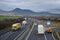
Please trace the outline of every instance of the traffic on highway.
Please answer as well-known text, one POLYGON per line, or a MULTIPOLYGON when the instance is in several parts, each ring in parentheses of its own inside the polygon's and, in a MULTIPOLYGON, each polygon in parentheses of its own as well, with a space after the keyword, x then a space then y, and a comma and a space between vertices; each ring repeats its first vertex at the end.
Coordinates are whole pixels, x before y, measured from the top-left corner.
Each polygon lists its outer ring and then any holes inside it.
MULTIPOLYGON (((53 28, 51 27, 45 27, 42 23, 42 22, 37 19, 32 18, 28 18, 28 20, 26 20, 26 17, 24 21, 22 21, 22 24, 18 23, 12 24, 12 26, 11 30, 8 31, 4 33, 0 36, 0 40, 56 40, 53 34, 52 28, 53 30, 54 26, 53 28)), ((47 22, 47 25, 50 25, 50 22, 47 22)))
POLYGON ((60 0, 0 0, 0 40, 60 40, 60 0))

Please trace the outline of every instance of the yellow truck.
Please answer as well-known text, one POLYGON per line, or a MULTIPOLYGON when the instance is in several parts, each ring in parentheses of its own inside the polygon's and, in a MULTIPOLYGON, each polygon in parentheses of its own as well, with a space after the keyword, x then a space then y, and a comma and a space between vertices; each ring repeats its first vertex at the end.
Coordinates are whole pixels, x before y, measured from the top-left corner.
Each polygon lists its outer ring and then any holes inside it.
POLYGON ((20 23, 16 23, 12 25, 12 30, 17 30, 21 28, 21 24, 20 23))

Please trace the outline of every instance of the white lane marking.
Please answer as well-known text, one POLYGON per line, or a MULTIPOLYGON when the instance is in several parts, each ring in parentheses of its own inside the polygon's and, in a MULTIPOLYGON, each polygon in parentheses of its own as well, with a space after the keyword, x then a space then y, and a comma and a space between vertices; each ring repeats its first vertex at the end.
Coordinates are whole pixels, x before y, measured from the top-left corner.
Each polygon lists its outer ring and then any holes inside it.
POLYGON ((15 32, 10 31, 9 32, 0 36, 0 40, 6 40, 10 35, 14 33, 15 32), (4 38, 3 39, 3 37, 4 37, 4 38))
POLYGON ((44 32, 44 34, 45 40, 47 40, 47 38, 45 34, 44 32))
POLYGON ((18 40, 22 40, 29 30, 29 28, 21 35, 22 36, 17 39, 18 40))
POLYGON ((60 37, 58 33, 59 32, 56 33, 59 39, 60 39, 60 37))
POLYGON ((55 38, 52 32, 52 36, 54 40, 55 40, 55 38))
POLYGON ((14 40, 16 40, 22 33, 23 35, 23 33, 25 30, 21 32, 14 40))
POLYGON ((25 40, 29 40, 28 39, 34 27, 34 23, 32 27, 25 40))

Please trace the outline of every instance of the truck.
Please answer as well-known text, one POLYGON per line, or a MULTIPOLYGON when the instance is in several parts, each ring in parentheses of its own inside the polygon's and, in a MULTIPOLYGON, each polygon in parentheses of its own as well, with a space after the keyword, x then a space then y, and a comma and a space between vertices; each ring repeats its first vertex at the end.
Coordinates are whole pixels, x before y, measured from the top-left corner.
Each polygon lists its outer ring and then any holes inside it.
POLYGON ((22 25, 24 25, 28 22, 26 21, 24 21, 23 20, 22 25))
POLYGON ((21 28, 21 23, 14 23, 16 24, 12 24, 12 30, 17 30, 21 28))
POLYGON ((44 34, 45 33, 44 26, 40 24, 38 26, 38 34, 44 34))
POLYGON ((47 32, 50 32, 48 33, 52 32, 52 27, 48 27, 47 32))

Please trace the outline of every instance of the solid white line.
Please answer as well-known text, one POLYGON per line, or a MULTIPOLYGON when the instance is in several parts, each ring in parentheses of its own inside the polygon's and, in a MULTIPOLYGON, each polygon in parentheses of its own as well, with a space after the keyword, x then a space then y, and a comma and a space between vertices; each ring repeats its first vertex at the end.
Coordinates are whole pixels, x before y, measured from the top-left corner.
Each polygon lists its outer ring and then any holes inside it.
POLYGON ((29 40, 28 39, 34 27, 34 23, 32 27, 25 40, 29 40))
POLYGON ((59 32, 56 33, 59 39, 60 39, 60 37, 58 33, 59 32))
POLYGON ((55 38, 52 32, 52 36, 54 40, 55 40, 55 38))
POLYGON ((22 36, 17 39, 18 40, 22 40, 25 35, 29 30, 29 28, 21 35, 22 36))
POLYGON ((16 40, 22 33, 23 35, 23 33, 25 30, 21 32, 14 40, 16 40))
POLYGON ((45 40, 47 40, 47 38, 45 34, 44 33, 45 40))

